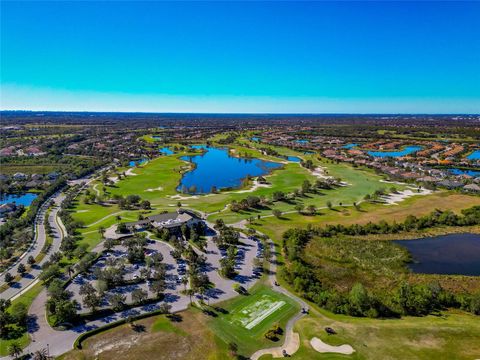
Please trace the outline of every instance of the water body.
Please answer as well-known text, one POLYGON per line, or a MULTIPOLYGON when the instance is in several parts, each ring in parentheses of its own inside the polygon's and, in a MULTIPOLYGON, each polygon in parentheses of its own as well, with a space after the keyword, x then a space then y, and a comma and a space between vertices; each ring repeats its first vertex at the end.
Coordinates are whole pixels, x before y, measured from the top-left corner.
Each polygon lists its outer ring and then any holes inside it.
POLYGON ((0 204, 12 203, 16 203, 17 205, 30 206, 34 199, 35 199, 39 196, 38 195, 34 193, 27 193, 23 194, 6 194, 0 197, 0 204))
POLYGON ((471 153, 471 154, 467 156, 467 159, 472 160, 480 160, 480 150, 477 150, 471 153))
POLYGON ((287 156, 287 160, 293 162, 301 162, 302 159, 298 157, 294 156, 287 156))
POLYGON ((174 154, 174 150, 173 152, 169 147, 164 147, 159 149, 159 152, 165 155, 170 155, 174 154))
POLYGON ((162 140, 162 136, 158 136, 154 135, 153 137, 152 135, 152 139, 156 140, 157 141, 162 140))
POLYGON ((129 162, 129 166, 132 167, 139 166, 147 162, 147 159, 140 159, 142 160, 137 160, 131 161, 129 162))
POLYGON ((342 147, 342 148, 347 149, 351 149, 359 145, 356 143, 349 143, 351 144, 347 144, 343 146, 342 147))
POLYGON ((300 139, 301 140, 295 140, 295 142, 301 144, 306 144, 310 142, 308 140, 304 140, 300 139))
POLYGON ((261 138, 259 137, 251 137, 251 140, 256 142, 260 142, 261 140, 261 138))
POLYGON ((376 157, 402 157, 416 152, 422 149, 424 147, 420 146, 407 146, 401 150, 391 151, 370 151, 366 152, 371 156, 376 157))
POLYGON ((408 249, 414 259, 413 263, 409 264, 409 268, 416 273, 461 275, 480 276, 480 235, 468 233, 462 234, 453 234, 413 240, 393 241, 408 249))
POLYGON ((247 175, 254 176, 266 175, 272 170, 281 167, 283 164, 257 159, 251 159, 239 158, 230 156, 227 150, 222 148, 204 147, 207 151, 203 155, 185 156, 180 159, 192 162, 196 165, 195 169, 184 174, 180 184, 177 189, 177 191, 195 186, 197 190, 193 193, 200 194, 209 193, 214 185, 217 189, 236 188, 240 186, 242 181, 247 175))
POLYGON ((463 175, 465 174, 473 177, 477 177, 480 176, 480 171, 470 170, 465 170, 453 168, 448 170, 451 174, 458 175, 463 175))

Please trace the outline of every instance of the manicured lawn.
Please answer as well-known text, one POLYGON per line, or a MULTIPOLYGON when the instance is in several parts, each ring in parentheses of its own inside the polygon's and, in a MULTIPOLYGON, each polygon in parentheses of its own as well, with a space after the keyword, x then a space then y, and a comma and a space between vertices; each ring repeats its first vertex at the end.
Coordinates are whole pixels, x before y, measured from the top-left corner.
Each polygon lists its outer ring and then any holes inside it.
POLYGON ((480 197, 471 196, 452 192, 442 191, 430 195, 420 196, 415 196, 404 200, 397 205, 390 205, 362 203, 360 212, 352 206, 344 207, 337 207, 333 210, 323 209, 315 216, 307 216, 296 213, 283 214, 281 218, 269 217, 255 221, 253 227, 266 234, 275 240, 279 240, 284 232, 290 228, 295 227, 304 228, 310 225, 319 226, 323 226, 327 224, 339 224, 348 225, 356 223, 361 224, 383 220, 390 222, 401 222, 409 215, 422 216, 430 213, 435 209, 445 210, 449 209, 455 212, 476 205, 480 205, 480 197))
POLYGON ((215 333, 226 343, 234 342, 238 345, 240 354, 246 356, 261 348, 266 347, 274 346, 283 342, 283 336, 278 342, 274 342, 265 338, 264 335, 276 322, 284 329, 287 322, 299 309, 298 305, 290 298, 282 294, 277 293, 264 285, 259 284, 253 287, 249 295, 240 296, 218 305, 228 311, 225 313, 217 312, 218 317, 212 317, 208 324, 215 333))
POLYGON ((313 310, 310 315, 297 322, 294 330, 300 333, 301 347, 291 358, 304 360, 317 359, 370 359, 374 360, 393 359, 474 359, 479 357, 480 351, 480 322, 476 316, 459 311, 448 311, 439 316, 413 317, 404 317, 400 319, 388 319, 384 320, 363 318, 356 318, 328 313, 323 310, 319 312, 313 310), (313 349, 309 343, 312 337, 317 337, 331 345, 349 344, 357 351, 351 355, 320 354, 313 349), (327 325, 336 331, 338 335, 327 335, 324 329, 327 325))

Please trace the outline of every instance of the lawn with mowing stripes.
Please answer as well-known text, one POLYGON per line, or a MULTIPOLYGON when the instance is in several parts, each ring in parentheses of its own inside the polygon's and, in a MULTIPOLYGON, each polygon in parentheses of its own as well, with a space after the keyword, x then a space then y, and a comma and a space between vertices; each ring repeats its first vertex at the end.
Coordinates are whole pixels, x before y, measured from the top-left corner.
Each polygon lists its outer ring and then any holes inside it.
POLYGON ((283 335, 277 343, 264 338, 264 334, 277 322, 284 331, 287 321, 299 310, 299 306, 290 298, 282 294, 278 293, 263 285, 257 285, 251 290, 250 295, 242 296, 237 297, 220 305, 223 309, 228 310, 224 313, 219 312, 218 316, 209 321, 209 325, 216 334, 218 336, 227 343, 233 342, 237 344, 239 348, 239 353, 246 356, 261 348, 265 347, 274 346, 283 343, 283 335))

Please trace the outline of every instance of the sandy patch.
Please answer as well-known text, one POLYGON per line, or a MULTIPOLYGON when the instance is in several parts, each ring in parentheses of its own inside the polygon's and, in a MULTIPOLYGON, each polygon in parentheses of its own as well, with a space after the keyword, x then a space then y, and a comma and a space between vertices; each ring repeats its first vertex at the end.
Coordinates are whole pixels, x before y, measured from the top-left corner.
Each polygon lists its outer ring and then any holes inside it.
POLYGON ((164 187, 160 186, 156 188, 151 188, 144 190, 147 192, 161 191, 164 189, 162 188, 164 187))
POLYGON ((326 344, 326 343, 319 339, 315 337, 310 340, 311 347, 318 352, 323 353, 337 353, 347 355, 349 355, 355 352, 355 351, 351 346, 346 344, 338 346, 334 346, 326 344))
POLYGON ((233 191, 229 193, 245 193, 252 192, 260 188, 267 188, 271 187, 271 184, 264 184, 260 183, 256 180, 254 180, 253 185, 251 188, 243 190, 233 191))
POLYGON ((137 176, 138 174, 133 173, 134 168, 132 168, 128 169, 125 173, 125 175, 130 176, 137 176))
POLYGON ((385 205, 398 205, 398 203, 410 197, 420 195, 428 195, 432 193, 434 191, 423 188, 419 191, 415 190, 415 191, 408 189, 401 191, 396 192, 398 193, 392 193, 382 197, 382 198, 385 202, 385 205))
POLYGON ((90 211, 88 210, 78 210, 75 212, 80 213, 84 213, 90 211))
POLYGON ((175 194, 177 195, 172 195, 166 196, 171 199, 181 200, 198 199, 198 197, 197 195, 189 196, 183 196, 179 194, 175 194))

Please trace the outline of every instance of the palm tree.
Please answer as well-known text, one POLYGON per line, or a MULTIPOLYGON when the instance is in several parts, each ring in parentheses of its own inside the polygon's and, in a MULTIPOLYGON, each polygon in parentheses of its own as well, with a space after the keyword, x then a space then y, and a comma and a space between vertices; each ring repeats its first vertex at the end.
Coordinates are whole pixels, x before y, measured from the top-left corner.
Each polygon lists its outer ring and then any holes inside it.
POLYGON ((34 353, 33 360, 47 360, 48 358, 48 356, 47 349, 43 348, 44 349, 39 350, 34 353))
POLYGON ((183 276, 181 279, 181 281, 184 286, 184 290, 186 293, 186 287, 188 283, 188 279, 187 276, 183 276))
POLYGON ((17 342, 12 342, 8 348, 9 355, 15 358, 16 360, 23 352, 23 350, 17 342))
POLYGON ((100 237, 104 238, 105 230, 105 229, 102 225, 98 230, 98 233, 102 236, 100 237))
POLYGON ((68 265, 66 268, 67 271, 69 276, 69 278, 70 280, 72 276, 71 276, 74 271, 73 265, 68 265))

